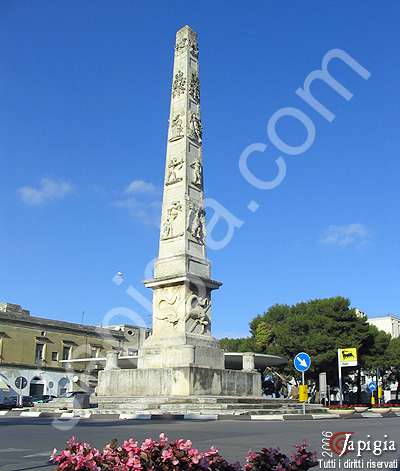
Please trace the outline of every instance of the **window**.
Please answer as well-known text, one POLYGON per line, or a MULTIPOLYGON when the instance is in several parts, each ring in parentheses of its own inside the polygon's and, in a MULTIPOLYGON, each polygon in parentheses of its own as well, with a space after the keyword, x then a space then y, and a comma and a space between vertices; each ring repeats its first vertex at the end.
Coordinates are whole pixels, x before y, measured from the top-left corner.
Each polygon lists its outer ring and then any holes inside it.
POLYGON ((69 346, 64 346, 63 349, 62 356, 62 360, 68 360, 70 359, 71 351, 71 347, 69 346))
POLYGON ((55 352, 53 350, 51 357, 53 362, 54 361, 58 361, 58 352, 55 352))
POLYGON ((35 362, 37 362, 43 360, 44 346, 44 344, 38 343, 37 342, 35 349, 35 362))

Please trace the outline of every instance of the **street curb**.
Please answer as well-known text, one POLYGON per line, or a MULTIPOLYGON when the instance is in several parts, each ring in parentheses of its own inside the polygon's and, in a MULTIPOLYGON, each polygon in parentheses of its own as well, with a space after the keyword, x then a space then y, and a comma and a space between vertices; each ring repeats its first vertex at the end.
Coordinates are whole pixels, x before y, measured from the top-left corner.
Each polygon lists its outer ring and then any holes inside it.
POLYGON ((151 420, 151 414, 133 414, 123 413, 125 414, 120 414, 119 417, 120 420, 151 420))
POLYGON ((159 421, 168 420, 183 420, 184 418, 184 414, 171 414, 165 413, 167 414, 151 414, 151 420, 161 420, 159 421))
POLYGON ((275 414, 271 414, 269 415, 252 415, 250 416, 250 420, 259 421, 284 421, 284 419, 283 415, 275 414))
POLYGON ((32 417, 36 418, 41 416, 42 413, 41 412, 27 411, 23 411, 20 413, 20 417, 32 417))
POLYGON ((23 418, 27 419, 44 418, 52 418, 61 420, 78 419, 99 421, 122 420, 120 421, 133 420, 172 421, 188 420, 193 421, 236 420, 255 421, 284 421, 321 420, 342 419, 346 420, 357 419, 379 418, 383 419, 400 417, 400 412, 392 412, 383 414, 368 412, 351 414, 353 415, 344 416, 329 413, 323 414, 274 414, 258 415, 240 414, 236 415, 220 414, 197 414, 193 413, 185 414, 141 414, 114 412, 116 413, 93 413, 89 411, 85 412, 44 412, 12 409, 14 410, 10 410, 0 411, 0 418, 23 418))
POLYGON ((185 414, 183 418, 185 419, 183 420, 194 420, 199 421, 205 420, 203 421, 212 420, 218 420, 218 415, 214 414, 205 415, 193 414, 185 414))
POLYGON ((327 413, 325 414, 312 414, 313 421, 314 420, 331 419, 341 418, 339 414, 335 414, 327 413))

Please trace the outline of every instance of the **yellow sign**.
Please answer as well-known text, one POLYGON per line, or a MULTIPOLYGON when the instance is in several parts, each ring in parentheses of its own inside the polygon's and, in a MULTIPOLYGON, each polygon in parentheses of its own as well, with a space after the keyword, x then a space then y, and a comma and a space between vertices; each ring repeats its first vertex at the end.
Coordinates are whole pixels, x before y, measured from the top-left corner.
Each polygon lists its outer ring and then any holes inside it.
POLYGON ((299 385, 299 401, 302 402, 306 402, 308 399, 308 386, 303 384, 301 385, 299 385))
POLYGON ((347 366, 357 366, 357 349, 355 348, 343 348, 345 349, 340 349, 338 350, 339 360, 340 366, 344 367, 347 366))

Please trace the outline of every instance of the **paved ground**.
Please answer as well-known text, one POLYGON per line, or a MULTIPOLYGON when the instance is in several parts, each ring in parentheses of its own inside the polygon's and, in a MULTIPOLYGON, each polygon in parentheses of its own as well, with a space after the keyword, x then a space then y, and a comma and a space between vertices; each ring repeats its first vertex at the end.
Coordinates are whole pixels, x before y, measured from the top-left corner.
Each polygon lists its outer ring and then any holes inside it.
POLYGON ((116 421, 82 420, 72 429, 68 428, 70 422, 55 423, 50 419, 15 418, 5 419, 0 418, 0 471, 46 471, 53 468, 47 464, 47 458, 53 447, 62 448, 68 438, 72 435, 100 447, 113 438, 122 439, 132 436, 139 440, 149 436, 155 437, 163 430, 171 439, 181 437, 190 438, 199 449, 203 450, 215 444, 229 460, 242 460, 249 448, 256 450, 264 446, 278 446, 286 452, 290 451, 293 444, 306 438, 312 448, 318 451, 319 458, 321 454, 321 431, 328 430, 333 432, 342 431, 353 431, 359 439, 365 439, 368 433, 374 439, 382 439, 385 434, 392 440, 400 441, 400 418, 382 420, 378 419, 355 420, 357 419, 282 422, 220 421, 199 422, 183 421, 116 421))

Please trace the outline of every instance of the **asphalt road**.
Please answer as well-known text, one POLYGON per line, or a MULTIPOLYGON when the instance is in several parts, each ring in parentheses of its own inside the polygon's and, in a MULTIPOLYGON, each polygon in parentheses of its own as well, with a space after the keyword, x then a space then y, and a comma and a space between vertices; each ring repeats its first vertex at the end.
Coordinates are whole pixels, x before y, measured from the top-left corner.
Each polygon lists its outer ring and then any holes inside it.
MULTIPOLYGON (((386 433, 388 440, 394 440, 400 444, 400 418, 376 419, 355 419, 273 422, 237 421, 216 421, 202 422, 180 421, 116 421, 82 420, 70 429, 71 422, 53 423, 53 419, 33 419, 19 418, 7 419, 1 418, 0 423, 0 471, 46 471, 54 468, 47 463, 48 456, 53 448, 62 449, 67 439, 73 435, 98 447, 102 446, 114 438, 121 440, 132 436, 139 440, 150 436, 157 437, 159 433, 165 432, 170 439, 181 438, 190 438, 198 449, 204 450, 213 445, 217 447, 227 459, 233 461, 242 460, 249 449, 257 450, 265 446, 279 446, 284 452, 290 452, 294 444, 306 439, 312 449, 318 451, 318 457, 321 457, 321 431, 330 431, 334 432, 349 431, 354 432, 354 437, 365 440, 370 433, 372 440, 383 439, 386 433)), ((400 452, 396 453, 385 454, 378 458, 384 460, 394 459, 400 452)))

